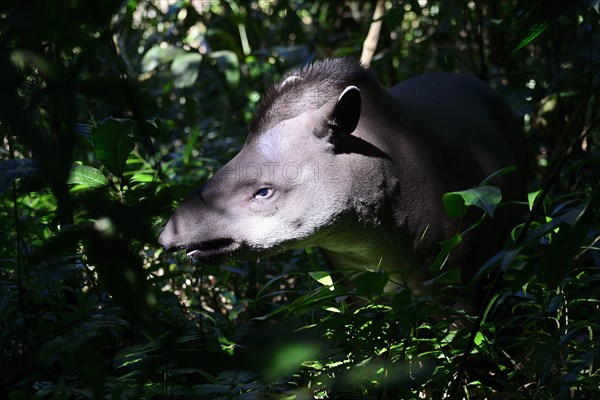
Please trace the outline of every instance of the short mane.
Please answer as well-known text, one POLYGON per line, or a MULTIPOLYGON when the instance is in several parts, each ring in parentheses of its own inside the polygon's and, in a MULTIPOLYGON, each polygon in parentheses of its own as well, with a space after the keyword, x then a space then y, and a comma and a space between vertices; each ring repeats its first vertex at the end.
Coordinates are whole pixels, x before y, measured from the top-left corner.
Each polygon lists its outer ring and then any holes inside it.
POLYGON ((285 74, 281 81, 275 84, 265 93, 256 110, 255 117, 250 126, 248 141, 280 122, 294 117, 308 110, 319 108, 332 98, 337 98, 348 85, 355 85, 360 88, 362 83, 375 81, 373 74, 353 59, 344 57, 318 61, 300 68, 292 70, 285 74))

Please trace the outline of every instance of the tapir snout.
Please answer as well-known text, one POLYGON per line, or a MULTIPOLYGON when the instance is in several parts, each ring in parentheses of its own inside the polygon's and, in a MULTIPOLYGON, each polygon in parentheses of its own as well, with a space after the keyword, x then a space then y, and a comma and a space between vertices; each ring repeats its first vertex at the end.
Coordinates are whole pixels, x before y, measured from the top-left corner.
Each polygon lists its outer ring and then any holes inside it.
POLYGON ((192 225, 207 223, 207 218, 203 216, 200 210, 209 207, 203 199, 201 195, 201 190, 197 193, 191 195, 180 204, 177 211, 177 215, 172 216, 159 237, 159 243, 167 250, 185 250, 188 257, 201 259, 205 262, 210 263, 216 263, 222 260, 225 254, 233 253, 241 247, 240 243, 235 242, 234 238, 228 237, 220 237, 210 238, 208 235, 200 241, 193 234, 194 230, 192 225))
MULTIPOLYGON (((241 152, 219 171, 203 186, 180 204, 160 235, 159 242, 167 249, 185 250, 189 256, 205 262, 214 262, 226 257, 254 258, 296 248, 319 246, 334 268, 381 268, 398 273, 410 288, 418 290, 440 248, 439 242, 457 233, 458 222, 445 214, 442 203, 443 193, 474 187, 488 176, 506 166, 515 165, 519 171, 495 180, 506 201, 519 199, 523 192, 526 156, 521 128, 509 108, 493 90, 474 78, 451 74, 430 74, 411 79, 387 91, 382 88, 371 73, 352 60, 343 58, 322 61, 290 73, 267 93, 260 103, 247 140, 241 152)), ((496 250, 518 214, 504 206, 503 214, 481 226, 477 234, 469 234, 448 262, 465 269, 475 268, 496 250)))

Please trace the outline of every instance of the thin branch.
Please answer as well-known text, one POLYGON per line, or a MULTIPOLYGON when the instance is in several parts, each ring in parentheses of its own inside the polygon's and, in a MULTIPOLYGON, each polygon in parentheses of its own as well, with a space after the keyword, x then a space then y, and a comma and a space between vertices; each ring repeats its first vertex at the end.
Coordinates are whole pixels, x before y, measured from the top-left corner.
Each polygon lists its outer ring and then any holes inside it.
POLYGON ((360 60, 361 64, 367 67, 369 66, 376 50, 381 28, 383 16, 385 11, 385 4, 383 0, 378 0, 374 12, 371 24, 366 38, 363 44, 362 52, 360 60))

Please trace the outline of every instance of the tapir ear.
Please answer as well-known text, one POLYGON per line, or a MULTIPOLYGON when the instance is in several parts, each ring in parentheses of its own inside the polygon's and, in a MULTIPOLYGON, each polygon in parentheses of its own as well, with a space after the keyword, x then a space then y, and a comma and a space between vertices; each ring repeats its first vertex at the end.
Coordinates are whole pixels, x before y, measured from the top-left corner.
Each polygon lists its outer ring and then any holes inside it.
POLYGON ((339 97, 330 117, 329 124, 336 133, 350 134, 355 130, 360 118, 361 110, 361 97, 360 90, 355 86, 347 86, 339 97))

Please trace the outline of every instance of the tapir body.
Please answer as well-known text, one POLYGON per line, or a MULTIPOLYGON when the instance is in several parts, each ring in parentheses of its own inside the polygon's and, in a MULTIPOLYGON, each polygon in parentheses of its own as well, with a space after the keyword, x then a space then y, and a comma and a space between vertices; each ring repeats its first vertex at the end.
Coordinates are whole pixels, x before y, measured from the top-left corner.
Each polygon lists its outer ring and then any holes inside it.
MULTIPOLYGON (((380 268, 397 273, 396 279, 417 292, 422 291, 428 268, 440 250, 439 242, 458 233, 459 220, 447 216, 442 203, 443 193, 471 188, 495 172, 512 164, 518 169, 493 181, 502 191, 504 202, 519 199, 523 192, 526 158, 524 141, 519 123, 501 97, 479 80, 467 76, 443 73, 427 74, 406 81, 386 91, 370 72, 351 59, 337 58, 317 62, 289 73, 262 98, 243 149, 205 184, 182 202, 171 217, 159 239, 167 249, 185 249, 189 256, 207 262, 215 262, 225 257, 256 258, 292 249, 319 246, 332 266, 338 268, 380 268)), ((515 212, 501 207, 496 216, 466 236, 448 260, 450 265, 472 271, 497 250, 514 222, 515 212)), ((462 221, 462 227, 466 228, 471 221, 462 221)))

